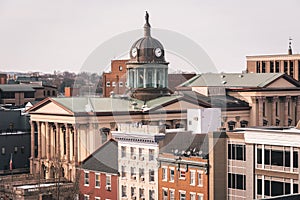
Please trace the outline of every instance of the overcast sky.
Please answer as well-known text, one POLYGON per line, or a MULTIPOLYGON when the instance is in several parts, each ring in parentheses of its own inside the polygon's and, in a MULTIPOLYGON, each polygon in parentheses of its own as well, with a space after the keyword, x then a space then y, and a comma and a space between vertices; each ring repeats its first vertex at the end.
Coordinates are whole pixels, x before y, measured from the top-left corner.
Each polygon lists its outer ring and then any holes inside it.
POLYGON ((47 1, 39 0, 16 1, 12 0, 0 0, 0 71, 33 71, 52 72, 56 70, 63 71, 68 70, 78 72, 89 55, 100 45, 114 36, 124 32, 142 28, 144 21, 144 11, 148 11, 150 15, 150 22, 153 28, 165 29, 174 31, 184 35, 194 41, 204 49, 216 66, 219 72, 240 72, 245 69, 245 55, 282 54, 287 52, 289 36, 293 37, 293 53, 300 53, 300 0, 249 0, 245 1, 237 0, 212 0, 208 1, 196 0, 182 0, 178 1, 170 0, 150 0, 146 1, 138 0, 129 1, 75 0, 51 0, 47 1))

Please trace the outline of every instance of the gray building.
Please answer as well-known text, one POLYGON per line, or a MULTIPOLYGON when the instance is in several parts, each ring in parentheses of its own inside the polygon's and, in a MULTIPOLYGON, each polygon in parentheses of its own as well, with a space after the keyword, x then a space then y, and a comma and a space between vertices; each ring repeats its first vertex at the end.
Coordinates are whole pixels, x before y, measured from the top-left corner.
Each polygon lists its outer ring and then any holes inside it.
POLYGON ((8 110, 10 111, 0 111, 0 158, 1 162, 0 163, 0 175, 15 173, 20 173, 29 172, 30 143, 30 133, 29 116, 23 115, 18 111, 8 110), (10 160, 12 156, 12 165, 13 171, 10 171, 10 160))

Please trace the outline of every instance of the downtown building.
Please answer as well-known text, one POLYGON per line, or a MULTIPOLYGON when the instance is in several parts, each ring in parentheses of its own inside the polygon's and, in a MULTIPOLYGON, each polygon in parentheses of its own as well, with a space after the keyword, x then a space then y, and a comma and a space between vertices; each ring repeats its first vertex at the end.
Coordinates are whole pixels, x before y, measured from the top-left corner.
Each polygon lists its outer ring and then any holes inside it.
POLYGON ((299 193, 299 144, 298 139, 300 132, 298 126, 294 128, 270 127, 258 127, 237 129, 231 132, 215 132, 210 135, 210 145, 214 145, 209 156, 210 164, 210 197, 213 199, 261 199, 275 197, 281 198, 299 193), (218 173, 223 170, 222 174, 218 173))

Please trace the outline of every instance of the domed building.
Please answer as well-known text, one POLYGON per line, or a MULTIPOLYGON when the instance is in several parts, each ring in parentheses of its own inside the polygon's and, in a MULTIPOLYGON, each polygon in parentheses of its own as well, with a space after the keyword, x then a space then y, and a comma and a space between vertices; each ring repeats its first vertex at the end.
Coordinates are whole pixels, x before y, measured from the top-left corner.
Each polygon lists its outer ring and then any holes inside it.
POLYGON ((131 96, 134 98, 145 101, 153 99, 161 96, 165 96, 170 94, 168 88, 168 63, 165 59, 165 53, 163 45, 156 39, 151 36, 151 26, 149 22, 149 16, 147 12, 145 18, 146 22, 144 26, 144 37, 141 38, 134 42, 130 50, 130 60, 126 63, 127 67, 127 78, 128 82, 127 86, 131 92, 131 96))

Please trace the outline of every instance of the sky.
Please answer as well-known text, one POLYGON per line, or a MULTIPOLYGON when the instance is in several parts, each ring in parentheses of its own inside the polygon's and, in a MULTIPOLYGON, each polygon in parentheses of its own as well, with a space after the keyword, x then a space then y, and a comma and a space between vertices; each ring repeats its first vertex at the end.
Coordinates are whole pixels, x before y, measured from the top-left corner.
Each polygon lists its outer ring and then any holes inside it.
MULTIPOLYGON (((200 46, 213 62, 218 72, 240 72, 246 69, 246 55, 274 54, 283 54, 287 53, 289 37, 293 38, 292 43, 294 53, 300 53, 300 28, 299 24, 300 14, 300 0, 246 0, 242 1, 238 0, 187 0, 183 1, 171 0, 151 0, 146 1, 142 0, 105 0, 28 0, 24 1, 10 0, 0 0, 0 71, 4 72, 13 71, 25 72, 30 71, 50 72, 57 71, 67 71, 78 72, 82 70, 84 64, 93 51, 107 41, 122 33, 143 28, 145 11, 149 11, 151 27, 159 29, 174 31, 188 38, 200 46)), ((170 63, 176 64, 177 60, 169 59, 170 63)), ((114 55, 113 59, 121 55, 114 55)), ((99 74, 103 70, 99 68, 99 74)), ((180 64, 183 68, 185 64, 180 64)))

